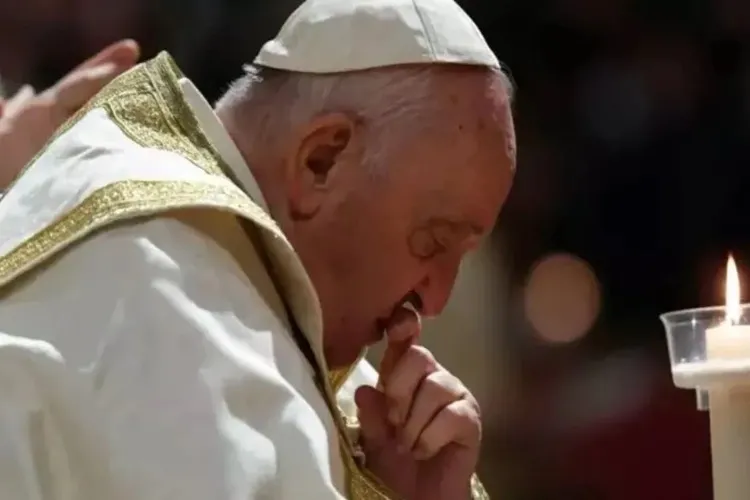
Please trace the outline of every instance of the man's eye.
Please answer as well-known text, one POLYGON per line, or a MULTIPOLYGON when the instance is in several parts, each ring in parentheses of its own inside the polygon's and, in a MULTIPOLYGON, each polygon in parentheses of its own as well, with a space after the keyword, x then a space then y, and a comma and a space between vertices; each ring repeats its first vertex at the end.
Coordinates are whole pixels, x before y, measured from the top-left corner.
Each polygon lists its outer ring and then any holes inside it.
POLYGON ((437 238, 428 231, 426 230, 422 230, 415 232, 410 240, 410 249, 412 254, 419 259, 426 260, 432 259, 440 253, 446 250, 446 246, 437 238))
POLYGON ((445 252, 447 248, 439 239, 432 237, 430 240, 431 244, 430 245, 430 250, 429 255, 425 258, 433 258, 439 254, 445 252))

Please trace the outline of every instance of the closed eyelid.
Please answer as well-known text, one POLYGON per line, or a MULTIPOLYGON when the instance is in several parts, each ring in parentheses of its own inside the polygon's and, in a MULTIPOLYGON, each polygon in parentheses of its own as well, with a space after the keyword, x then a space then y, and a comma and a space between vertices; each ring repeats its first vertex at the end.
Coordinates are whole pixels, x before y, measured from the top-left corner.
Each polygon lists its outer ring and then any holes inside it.
POLYGON ((428 260, 436 256, 440 251, 444 250, 444 246, 437 239, 429 228, 426 227, 415 230, 409 238, 409 244, 410 252, 416 257, 422 260, 428 260))
POLYGON ((442 218, 432 218, 414 232, 410 238, 410 246, 413 254, 422 260, 428 260, 455 247, 467 250, 477 246, 484 232, 480 227, 465 221, 458 221, 442 218))

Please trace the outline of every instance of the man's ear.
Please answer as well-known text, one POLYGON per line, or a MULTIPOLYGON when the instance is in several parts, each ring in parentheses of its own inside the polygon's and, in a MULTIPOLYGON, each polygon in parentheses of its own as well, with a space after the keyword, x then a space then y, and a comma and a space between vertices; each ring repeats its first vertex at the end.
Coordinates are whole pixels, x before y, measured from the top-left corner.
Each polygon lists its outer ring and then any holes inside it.
POLYGON ((291 183, 290 201, 292 215, 296 218, 308 218, 313 216, 319 208, 325 195, 329 190, 333 181, 337 176, 343 153, 350 144, 354 133, 355 123, 350 117, 342 113, 333 113, 314 118, 304 130, 294 147, 294 153, 290 158, 288 173, 291 183))

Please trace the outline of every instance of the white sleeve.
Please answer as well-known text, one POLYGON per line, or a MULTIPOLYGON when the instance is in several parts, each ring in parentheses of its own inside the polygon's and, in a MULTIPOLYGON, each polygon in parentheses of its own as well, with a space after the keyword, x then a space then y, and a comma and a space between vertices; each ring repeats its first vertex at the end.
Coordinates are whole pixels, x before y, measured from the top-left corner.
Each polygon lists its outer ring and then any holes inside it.
POLYGON ((0 497, 20 500, 129 498, 148 499, 338 499, 341 479, 334 476, 339 452, 331 421, 304 359, 284 327, 227 252, 199 232, 171 219, 157 219, 108 231, 87 240, 40 272, 14 287, 0 302, 0 497))

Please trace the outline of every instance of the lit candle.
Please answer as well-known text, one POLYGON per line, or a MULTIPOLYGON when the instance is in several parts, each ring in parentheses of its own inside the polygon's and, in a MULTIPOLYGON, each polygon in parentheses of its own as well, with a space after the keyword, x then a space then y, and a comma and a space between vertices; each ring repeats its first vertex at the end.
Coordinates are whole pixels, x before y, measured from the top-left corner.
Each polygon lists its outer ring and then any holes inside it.
MULTIPOLYGON (((750 374, 746 383, 737 378, 728 383, 712 386, 709 398, 712 459, 714 490, 714 500, 743 500, 750 499, 750 374)), ((750 362, 750 326, 739 324, 741 320, 741 308, 739 275, 734 260, 730 255, 727 268, 726 291, 726 318, 722 325, 706 330, 706 361, 710 364, 716 363, 717 367, 726 362, 733 364, 737 372, 737 363, 750 362)))
POLYGON ((718 326, 706 330, 706 361, 737 360, 745 360, 750 362, 750 325, 740 325, 741 313, 741 307, 739 275, 734 258, 730 255, 728 260, 725 291, 726 295, 726 317, 725 322, 718 326))

